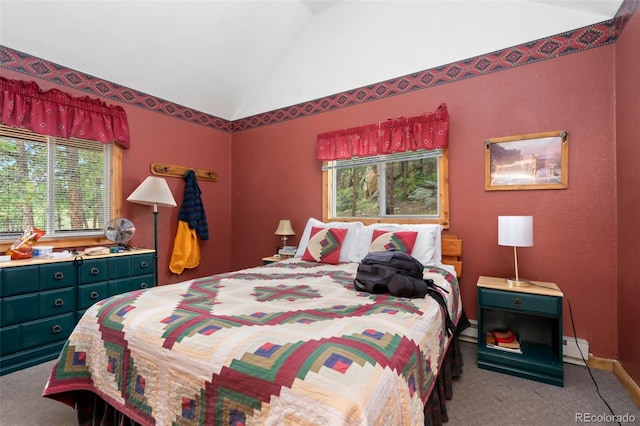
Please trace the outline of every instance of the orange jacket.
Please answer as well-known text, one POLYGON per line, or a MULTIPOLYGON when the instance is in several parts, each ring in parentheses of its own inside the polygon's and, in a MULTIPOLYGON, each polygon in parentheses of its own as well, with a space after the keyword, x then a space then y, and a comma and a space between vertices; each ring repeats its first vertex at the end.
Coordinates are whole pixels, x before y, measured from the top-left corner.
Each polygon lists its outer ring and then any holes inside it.
POLYGON ((174 273, 181 274, 185 268, 194 268, 198 266, 200 261, 201 256, 198 238, 195 229, 190 229, 188 223, 180 220, 178 223, 178 227, 174 241, 174 245, 169 265, 169 269, 174 273))

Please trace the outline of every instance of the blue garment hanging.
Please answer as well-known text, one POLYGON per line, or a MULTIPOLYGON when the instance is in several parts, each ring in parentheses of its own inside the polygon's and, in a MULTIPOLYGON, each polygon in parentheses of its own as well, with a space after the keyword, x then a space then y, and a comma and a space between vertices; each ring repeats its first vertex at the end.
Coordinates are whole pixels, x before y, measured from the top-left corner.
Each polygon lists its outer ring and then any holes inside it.
POLYGON ((179 215, 179 220, 183 221, 188 223, 190 229, 193 229, 201 240, 209 240, 208 227, 204 207, 201 200, 201 191, 198 185, 196 176, 194 170, 189 170, 183 178, 186 182, 183 201, 180 208, 179 215))

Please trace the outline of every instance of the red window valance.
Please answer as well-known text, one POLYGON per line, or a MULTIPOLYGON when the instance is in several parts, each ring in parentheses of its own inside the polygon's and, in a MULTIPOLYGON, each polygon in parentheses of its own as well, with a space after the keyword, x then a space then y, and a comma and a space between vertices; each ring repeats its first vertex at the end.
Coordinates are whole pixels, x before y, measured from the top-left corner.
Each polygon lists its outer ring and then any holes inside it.
POLYGON ((35 133, 56 137, 69 138, 73 137, 106 143, 116 142, 126 148, 130 148, 129 128, 125 110, 119 106, 108 106, 100 100, 87 97, 74 97, 56 89, 45 91, 41 90, 35 82, 29 82, 7 79, 0 76, 0 120, 3 125, 24 128, 35 133))
POLYGON ((443 149, 448 147, 448 138, 449 118, 446 104, 442 103, 436 111, 412 117, 402 117, 378 123, 330 132, 322 133, 317 136, 317 159, 325 161, 348 159, 354 157, 360 157, 389 154, 408 151, 443 149))

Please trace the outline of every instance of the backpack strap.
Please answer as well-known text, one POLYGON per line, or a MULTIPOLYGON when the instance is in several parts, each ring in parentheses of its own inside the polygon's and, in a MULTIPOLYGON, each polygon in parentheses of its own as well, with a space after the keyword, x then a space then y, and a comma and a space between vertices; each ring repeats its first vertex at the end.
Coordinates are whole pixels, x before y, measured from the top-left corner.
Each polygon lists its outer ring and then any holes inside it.
POLYGON ((448 291, 437 285, 430 279, 424 280, 427 285, 427 294, 437 301, 443 309, 445 316, 445 325, 447 336, 448 337, 456 333, 456 327, 453 322, 451 318, 447 307, 446 302, 443 296, 438 290, 438 288, 448 293, 448 291))

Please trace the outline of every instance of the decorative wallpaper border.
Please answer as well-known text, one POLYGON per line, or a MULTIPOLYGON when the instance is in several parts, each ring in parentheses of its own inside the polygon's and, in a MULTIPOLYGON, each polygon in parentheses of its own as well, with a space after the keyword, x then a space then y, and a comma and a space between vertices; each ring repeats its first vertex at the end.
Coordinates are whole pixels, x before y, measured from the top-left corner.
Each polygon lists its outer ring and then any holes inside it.
POLYGON ((483 75, 591 49, 614 43, 640 4, 640 0, 624 0, 615 18, 607 21, 467 59, 333 95, 232 121, 204 113, 68 68, 0 45, 0 67, 85 92, 89 94, 135 106, 226 132, 240 131, 300 118, 380 99, 483 75))

